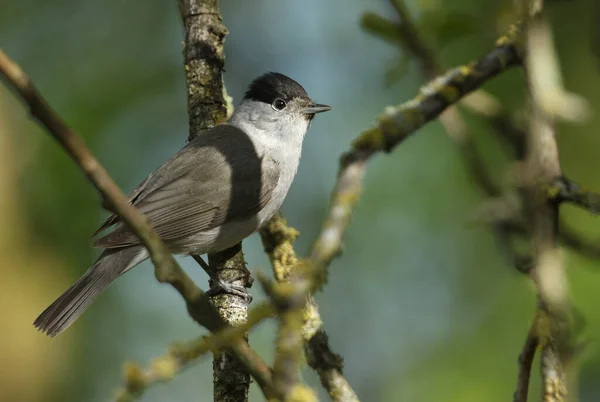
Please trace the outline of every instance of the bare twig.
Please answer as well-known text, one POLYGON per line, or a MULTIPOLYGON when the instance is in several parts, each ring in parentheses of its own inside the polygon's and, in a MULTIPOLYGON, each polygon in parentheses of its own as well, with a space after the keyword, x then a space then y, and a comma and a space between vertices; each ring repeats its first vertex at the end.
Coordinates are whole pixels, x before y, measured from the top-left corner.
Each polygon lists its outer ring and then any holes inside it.
POLYGON ((184 345, 174 345, 166 355, 154 359, 148 368, 144 368, 134 363, 129 363, 125 368, 125 384, 122 390, 117 391, 116 402, 126 402, 132 399, 141 397, 144 391, 156 383, 169 382, 178 374, 187 368, 199 358, 210 352, 217 353, 222 349, 245 337, 247 332, 265 320, 275 315, 275 309, 271 303, 264 303, 251 310, 245 323, 236 327, 228 327, 212 335, 184 345))
POLYGON ((567 202, 586 210, 594 214, 600 213, 600 193, 593 192, 580 186, 576 183, 563 176, 562 176, 547 187, 547 195, 549 199, 553 199, 559 202, 567 202))
POLYGON ((537 331, 536 325, 535 321, 528 333, 526 340, 520 355, 519 356, 519 369, 516 389, 513 398, 513 402, 527 402, 527 398, 530 380, 531 371, 534 358, 539 343, 539 339, 536 333, 537 331))
POLYGON ((311 260, 315 267, 315 271, 320 277, 315 285, 319 287, 325 279, 327 267, 331 260, 339 253, 343 235, 349 223, 351 211, 358 201, 361 192, 363 179, 368 159, 379 151, 389 151, 425 124, 439 116, 446 108, 457 102, 464 96, 508 68, 520 64, 521 57, 519 26, 512 26, 507 35, 499 38, 493 50, 476 62, 453 69, 424 86, 415 98, 397 107, 390 108, 379 118, 376 126, 363 132, 353 143, 353 149, 342 156, 340 169, 336 185, 332 195, 331 205, 322 229, 312 249, 311 260))
MULTIPOLYGON (((185 30, 185 46, 184 53, 186 78, 188 93, 188 113, 190 122, 189 140, 201 134, 202 131, 226 120, 229 110, 227 97, 223 83, 222 74, 225 60, 223 48, 223 43, 228 32, 222 22, 217 0, 179 0, 180 11, 185 30)), ((214 386, 214 400, 218 402, 234 401, 239 402, 247 401, 250 379, 248 370, 243 363, 228 352, 214 354, 213 366, 214 386)), ((247 270, 241 244, 232 248, 208 256, 212 288, 223 282, 248 288, 253 283, 250 274, 247 270)), ((233 326, 242 325, 247 319, 249 298, 244 298, 234 294, 222 293, 212 296, 212 301, 221 318, 228 324, 233 326)))
MULTIPOLYGON (((443 67, 431 47, 420 33, 403 0, 390 0, 398 15, 400 21, 396 23, 376 14, 370 13, 365 14, 362 21, 363 27, 372 33, 385 39, 398 43, 404 52, 416 58, 419 62, 421 73, 425 79, 432 79, 443 72, 443 67)), ((471 134, 457 107, 453 105, 444 111, 439 118, 446 131, 457 146, 473 180, 488 197, 496 199, 501 195, 501 188, 493 180, 483 159, 477 150, 471 134)), ((501 128, 503 133, 511 134, 511 143, 519 144, 524 141, 515 135, 516 130, 510 119, 501 106, 499 102, 482 90, 477 90, 461 100, 458 104, 465 106, 476 113, 483 116, 497 128, 501 128)), ((493 231, 494 235, 512 263, 518 270, 522 270, 524 258, 515 248, 510 240, 513 235, 504 225, 493 225, 493 231)), ((524 259, 531 260, 530 256, 524 259)))
MULTIPOLYGON (((322 384, 333 402, 358 402, 358 398, 343 374, 343 359, 331 351, 317 306, 312 296, 307 296, 303 311, 302 324, 302 335, 307 362, 318 374, 322 384)), ((280 216, 275 216, 260 232, 264 247, 272 265, 275 277, 280 282, 288 282, 293 276, 294 270, 298 270, 301 263, 298 259, 292 245, 299 233, 294 229, 289 227, 284 219, 280 216)))
POLYGON ((302 334, 303 316, 303 307, 305 303, 305 297, 306 287, 296 287, 292 281, 286 282, 274 282, 262 275, 258 277, 263 288, 276 307, 279 315, 279 327, 276 341, 275 360, 273 368, 273 378, 272 383, 273 391, 279 401, 289 401, 289 395, 295 394, 301 388, 305 393, 309 392, 314 400, 314 392, 307 387, 300 384, 299 379, 299 366, 302 358, 303 342, 302 334))
POLYGON ((308 363, 318 374, 321 382, 323 386, 327 391, 332 401, 337 402, 358 402, 359 400, 355 392, 343 374, 344 362, 341 356, 333 352, 330 347, 328 337, 324 330, 321 329, 313 335, 305 346, 308 363))
MULTIPOLYGON (((555 63, 554 50, 549 27, 540 15, 536 15, 528 21, 526 32, 526 43, 527 49, 526 68, 531 96, 531 115, 526 157, 522 181, 525 210, 531 229, 535 264, 530 274, 538 290, 538 314, 545 323, 539 331, 538 335, 542 344, 541 359, 542 388, 543 400, 561 402, 565 400, 567 392, 566 365, 570 353, 569 344, 570 333, 568 316, 569 312, 568 287, 564 265, 557 247, 558 231, 558 203, 549 199, 544 189, 561 178, 561 169, 558 154, 552 110, 548 106, 550 101, 543 98, 550 95, 539 86, 557 87, 561 84, 551 81, 557 79, 555 63), (545 78, 545 82, 540 82, 540 74, 545 78)), ((542 1, 533 2, 541 7, 542 1)))

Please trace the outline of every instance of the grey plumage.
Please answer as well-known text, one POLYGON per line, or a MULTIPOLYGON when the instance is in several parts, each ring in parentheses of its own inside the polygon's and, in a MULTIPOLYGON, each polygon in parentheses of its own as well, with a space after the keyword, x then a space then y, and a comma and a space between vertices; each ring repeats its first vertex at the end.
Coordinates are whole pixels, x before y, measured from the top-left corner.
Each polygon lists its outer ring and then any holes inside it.
MULTIPOLYGON (((91 266, 81 278, 40 314, 34 323, 35 327, 44 331, 50 336, 54 336, 61 332, 73 323, 106 288, 117 278, 133 266, 131 263, 136 261, 136 257, 147 253, 141 246, 118 249, 111 249, 105 250, 95 263, 91 266)), ((144 256, 142 260, 148 257, 144 256)))
MULTIPOLYGON (((171 252, 177 254, 201 254, 223 250, 235 245, 254 232, 280 208, 297 170, 304 136, 315 113, 330 110, 327 106, 315 104, 298 83, 281 74, 269 73, 254 81, 240 105, 227 123, 215 127, 198 136, 146 178, 129 196, 131 202, 148 218, 171 252)), ((110 215, 93 236, 116 224, 113 231, 95 241, 94 246, 106 249, 93 266, 71 287, 42 313, 34 322, 35 327, 54 337, 74 322, 96 298, 117 278, 147 258, 148 254, 138 238, 116 215, 110 215)))
MULTIPOLYGON (((256 215, 270 200, 279 178, 279 165, 269 156, 263 155, 260 159, 256 152, 256 146, 243 131, 233 125, 223 124, 196 138, 164 164, 132 193, 132 202, 152 223, 157 232, 174 253, 205 252, 200 245, 191 243, 190 236, 219 227, 229 221, 244 221, 256 215), (230 187, 224 184, 236 183, 230 187)), ((140 241, 126 225, 120 224, 115 230, 94 242, 95 247, 111 248, 138 245, 140 241)), ((107 227, 120 221, 112 214, 101 227, 107 227)))

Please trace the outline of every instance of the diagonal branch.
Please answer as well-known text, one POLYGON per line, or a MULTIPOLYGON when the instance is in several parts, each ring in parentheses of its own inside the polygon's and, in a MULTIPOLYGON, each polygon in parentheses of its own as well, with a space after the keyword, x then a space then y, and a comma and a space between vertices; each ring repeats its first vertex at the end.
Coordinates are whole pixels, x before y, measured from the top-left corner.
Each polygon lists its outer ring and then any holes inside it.
POLYGON ((0 75, 4 77, 9 85, 18 93, 27 104, 33 117, 40 122, 65 150, 86 175, 111 210, 115 211, 140 239, 148 250, 155 268, 155 275, 160 282, 171 284, 180 294, 186 302, 191 316, 200 324, 210 329, 217 329, 223 325, 204 293, 179 266, 149 222, 137 209, 130 204, 128 199, 110 177, 107 172, 86 147, 83 141, 55 112, 37 90, 27 75, 0 49, 0 75))
POLYGON ((127 402, 135 398, 141 397, 148 388, 157 383, 169 382, 177 375, 189 367, 201 357, 210 352, 217 353, 222 349, 245 337, 248 331, 275 314, 275 310, 271 303, 264 303, 250 310, 246 323, 236 327, 227 327, 207 337, 203 337, 198 340, 182 345, 173 345, 167 354, 154 359, 147 369, 130 362, 125 368, 125 383, 122 389, 117 392, 116 402, 127 402))
POLYGON ((367 161, 376 153, 382 151, 388 152, 425 124, 436 118, 447 108, 503 71, 520 63, 521 46, 520 27, 515 24, 506 35, 498 39, 495 48, 476 62, 452 69, 445 74, 435 79, 421 89, 415 98, 397 107, 389 108, 378 120, 377 125, 363 132, 353 143, 353 149, 342 156, 336 186, 333 192, 329 211, 322 228, 313 246, 311 260, 315 267, 315 272, 319 276, 317 285, 322 285, 326 276, 327 267, 331 261, 340 251, 343 235, 349 223, 352 210, 359 200, 367 161))
MULTIPOLYGON (((0 49, 0 74, 6 81, 27 104, 33 117, 42 124, 64 149, 85 174, 100 194, 105 202, 132 230, 148 250, 155 268, 155 274, 159 282, 171 284, 179 293, 186 303, 189 314, 198 323, 213 332, 224 328, 225 324, 215 310, 207 296, 180 267, 146 218, 131 204, 103 167, 86 147, 82 139, 66 124, 41 95, 21 68, 0 49)), ((263 390, 267 389, 270 379, 270 369, 244 341, 236 341, 231 346, 232 351, 247 367, 263 390)))
POLYGON ((539 344, 539 339, 536 334, 537 330, 537 322, 534 321, 529 331, 524 345, 520 355, 519 356, 519 368, 516 388, 513 397, 513 402, 527 402, 527 398, 530 380, 532 366, 536 350, 539 344))

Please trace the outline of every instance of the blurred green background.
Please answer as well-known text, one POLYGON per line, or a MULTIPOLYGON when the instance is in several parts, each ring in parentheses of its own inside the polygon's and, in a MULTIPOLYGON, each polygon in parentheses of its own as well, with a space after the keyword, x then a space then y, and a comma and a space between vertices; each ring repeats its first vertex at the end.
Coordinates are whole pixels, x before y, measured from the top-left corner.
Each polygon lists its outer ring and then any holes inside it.
MULTIPOLYGON (((345 373, 363 401, 511 401, 517 372, 517 358, 536 305, 531 283, 507 264, 499 252, 489 229, 466 224, 485 197, 472 182, 455 146, 437 122, 429 124, 389 155, 377 156, 370 165, 364 196, 354 215, 343 256, 332 263, 328 286, 316 297, 334 349, 346 358, 345 373)), ((105 215, 92 188, 56 143, 29 119, 27 111, 3 84, 0 88, 0 290, 0 399, 8 401, 107 401, 121 382, 122 363, 130 359, 143 363, 164 352, 171 341, 192 339, 204 333, 190 320, 178 295, 170 287, 157 284, 148 261, 119 280, 64 335, 52 340, 36 332, 30 322, 89 266, 96 256, 88 237, 105 215)), ((3 0, 0 9, 0 47, 21 64, 54 107, 80 134, 126 192, 183 145, 187 134, 186 92, 182 64, 182 29, 176 1, 3 0)), ((316 101, 333 105, 334 112, 317 117, 306 140, 299 173, 282 210, 290 223, 301 231, 296 250, 306 254, 325 214, 337 169, 337 157, 385 106, 411 99, 422 82, 417 65, 395 47, 361 31, 360 15, 369 10, 394 19, 394 11, 385 0, 320 1, 231 0, 220 2, 224 21, 229 30, 225 79, 229 93, 238 101, 250 80, 266 71, 280 71, 300 81, 316 101), (389 71, 396 71, 396 81, 388 82, 389 71)), ((510 19, 511 0, 415 0, 409 4, 421 28, 446 66, 467 62, 485 53, 510 19)), ((587 98, 594 112, 600 110, 600 66, 597 49, 599 9, 594 0, 547 1, 567 87, 587 98)), ((574 303, 586 321, 581 334, 591 345, 577 362, 581 368, 577 388, 581 401, 600 401, 600 353, 596 347, 600 328, 600 262, 565 251, 574 303)), ((600 124, 596 113, 583 126, 560 125, 559 143, 564 171, 575 181, 600 190, 600 124)), ((211 401, 212 382, 210 358, 206 358, 168 384, 155 387, 145 394, 143 401, 211 401)), ((483 120, 464 114, 497 180, 505 182, 510 166, 506 153, 483 120)), ((515 69, 485 86, 512 112, 523 106, 523 76, 515 69)), ((600 239, 600 219, 570 207, 562 207, 563 215, 588 239, 600 239)), ((251 344, 271 362, 274 324, 267 323, 251 333, 251 344)), ((243 243, 250 269, 268 271, 268 263, 256 234, 243 243)), ((180 259, 187 271, 206 289, 207 278, 190 258, 180 259)), ((303 377, 316 387, 318 378, 307 370, 303 377)), ((252 385, 252 400, 262 400, 259 391, 252 385)), ((252 289, 257 301, 263 297, 258 289, 252 289)), ((537 383, 532 386, 533 397, 539 395, 537 383)))

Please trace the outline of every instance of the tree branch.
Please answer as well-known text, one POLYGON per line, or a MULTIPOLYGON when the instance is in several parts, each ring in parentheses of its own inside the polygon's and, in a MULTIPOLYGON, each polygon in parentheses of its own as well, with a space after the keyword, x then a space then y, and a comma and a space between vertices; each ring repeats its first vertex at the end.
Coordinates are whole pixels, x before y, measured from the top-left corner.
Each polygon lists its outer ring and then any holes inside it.
POLYGON ((167 354, 153 360, 147 369, 133 363, 127 364, 125 368, 125 383, 123 389, 117 392, 116 402, 127 402, 141 397, 148 388, 157 383, 169 382, 177 375, 187 368, 199 358, 210 352, 216 353, 245 337, 247 332, 265 320, 275 315, 275 309, 271 303, 264 303, 250 310, 246 323, 236 327, 228 327, 212 335, 184 345, 173 345, 167 354))
POLYGON ((593 214, 597 214, 600 213, 600 193, 593 192, 580 186, 564 176, 561 176, 554 182, 548 185, 546 189, 548 198, 555 200, 558 202, 567 202, 586 210, 593 214))
MULTIPOLYGON (((180 11, 185 31, 185 46, 184 53, 186 80, 188 92, 189 140, 199 135, 205 130, 225 121, 231 110, 223 83, 222 74, 225 61, 223 46, 227 31, 222 22, 217 0, 179 0, 180 11)), ((234 401, 239 402, 247 401, 250 381, 248 369, 240 359, 232 356, 230 352, 214 353, 213 365, 214 387, 214 400, 218 402, 234 401)), ((253 281, 247 269, 241 244, 232 248, 208 256, 211 273, 211 288, 217 287, 220 282, 229 283, 249 288, 253 281)), ((244 324, 248 314, 248 300, 233 294, 221 293, 212 297, 212 301, 221 318, 229 325, 235 326, 244 324)))
POLYGON ((223 24, 218 5, 218 0, 179 0, 179 7, 185 31, 184 48, 184 64, 188 94, 189 140, 200 134, 201 132, 227 120, 229 107, 222 77, 222 73, 225 61, 223 46, 228 31, 223 24))
POLYGON ((180 267, 146 218, 134 207, 108 174, 104 168, 91 153, 85 145, 83 141, 55 112, 37 90, 27 75, 0 49, 0 75, 4 77, 6 81, 21 97, 29 107, 32 117, 42 124, 57 141, 85 174, 100 194, 102 198, 109 208, 118 214, 121 219, 128 225, 148 250, 155 268, 155 274, 160 283, 169 283, 179 292, 186 302, 191 316, 200 324, 208 328, 218 328, 223 324, 202 291, 180 267))
POLYGON ((536 334, 537 330, 537 324, 535 321, 529 331, 524 345, 519 357, 519 369, 516 389, 513 398, 513 402, 527 402, 527 398, 530 380, 531 371, 535 354, 540 341, 536 334))
MULTIPOLYGON (((527 154, 522 175, 523 196, 526 216, 531 227, 535 264, 530 273, 538 292, 538 316, 542 317, 544 324, 539 326, 538 335, 542 344, 541 357, 542 392, 543 400, 561 402, 566 399, 567 389, 566 366, 568 358, 571 354, 570 345, 568 286, 564 265, 557 247, 559 204, 548 198, 544 188, 560 179, 562 173, 558 153, 558 148, 555 137, 554 115, 548 105, 549 100, 545 98, 549 93, 541 87, 555 88, 559 86, 557 75, 549 71, 558 71, 549 27, 540 15, 535 15, 527 22, 526 37, 527 54, 525 67, 531 96, 531 108, 530 127, 527 144, 527 154)), ((540 10, 542 5, 541 0, 523 3, 536 8, 540 10)))
POLYGON ((421 127, 439 116, 445 109, 501 72, 520 63, 522 50, 519 25, 514 25, 505 36, 498 39, 495 48, 479 60, 471 64, 455 68, 435 79, 421 89, 415 98, 397 107, 391 107, 379 118, 376 126, 363 132, 353 143, 353 149, 342 156, 336 186, 333 192, 330 208, 320 233, 313 246, 311 257, 317 277, 316 287, 321 287, 326 277, 327 266, 340 251, 343 235, 349 223, 350 215, 360 196, 367 160, 379 151, 388 152, 421 127))
MULTIPOLYGON (((328 337, 323 328, 323 323, 319 314, 317 305, 312 296, 308 295, 304 304, 301 330, 306 358, 310 367, 316 371, 320 378, 322 384, 333 402, 358 402, 358 398, 343 374, 343 359, 331 351, 328 341, 328 337)), ((298 259, 292 245, 299 234, 296 230, 287 226, 285 219, 280 216, 275 216, 260 232, 263 245, 271 263, 276 280, 281 283, 285 283, 291 280, 295 272, 299 270, 302 263, 298 259)), ((277 364, 275 364, 275 372, 277 372, 277 364)))

